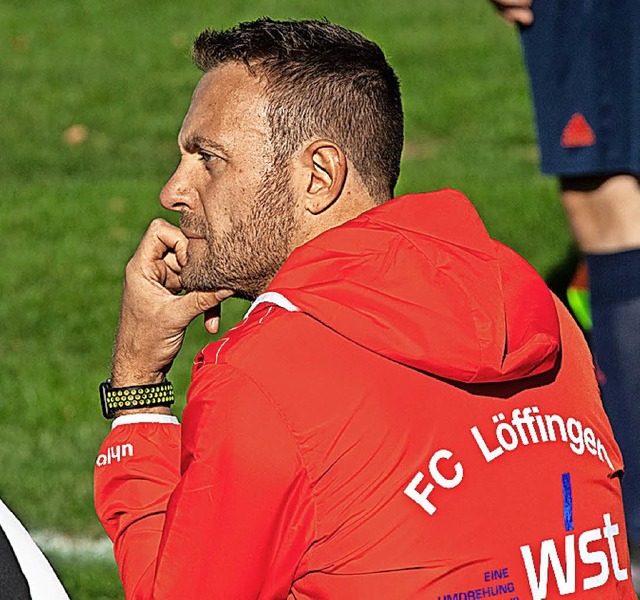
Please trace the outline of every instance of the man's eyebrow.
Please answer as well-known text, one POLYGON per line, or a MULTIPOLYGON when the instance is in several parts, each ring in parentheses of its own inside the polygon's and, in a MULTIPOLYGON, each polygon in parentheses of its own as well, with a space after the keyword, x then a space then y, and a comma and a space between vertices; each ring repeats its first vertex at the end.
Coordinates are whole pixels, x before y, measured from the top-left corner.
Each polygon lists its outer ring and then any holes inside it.
POLYGON ((181 145, 187 153, 194 153, 200 150, 207 150, 205 149, 216 150, 225 153, 226 151, 222 145, 206 137, 198 135, 190 135, 181 141, 181 145))

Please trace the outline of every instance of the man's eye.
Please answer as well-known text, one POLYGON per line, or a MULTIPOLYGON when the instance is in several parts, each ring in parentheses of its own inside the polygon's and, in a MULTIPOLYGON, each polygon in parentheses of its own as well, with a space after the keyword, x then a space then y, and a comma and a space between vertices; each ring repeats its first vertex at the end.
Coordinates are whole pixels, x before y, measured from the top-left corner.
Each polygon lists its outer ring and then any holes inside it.
POLYGON ((205 163, 209 163, 211 162, 217 158, 218 157, 214 155, 200 150, 199 154, 200 160, 205 163))

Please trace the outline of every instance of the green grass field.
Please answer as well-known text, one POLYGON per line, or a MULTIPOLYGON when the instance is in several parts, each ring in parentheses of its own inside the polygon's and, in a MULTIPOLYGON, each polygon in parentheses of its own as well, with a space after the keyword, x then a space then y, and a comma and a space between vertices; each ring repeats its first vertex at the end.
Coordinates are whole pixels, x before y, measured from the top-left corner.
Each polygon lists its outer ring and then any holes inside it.
MULTIPOLYGON (((374 3, 346 0, 342 3, 262 0, 221 2, 150 0, 101 2, 96 0, 4 0, 0 6, 0 110, 4 120, 0 130, 2 199, 0 224, 2 271, 0 291, 0 495, 33 532, 51 531, 78 540, 104 540, 92 503, 92 469, 97 450, 108 429, 98 407, 97 384, 108 376, 124 266, 151 218, 168 215, 158 206, 157 194, 177 163, 176 135, 199 74, 189 61, 189 43, 204 27, 224 27, 263 15, 279 18, 327 18, 361 32, 380 43, 401 78, 406 112, 406 148, 398 193, 452 186, 462 190, 475 202, 491 233, 523 254, 546 277, 566 261, 572 247, 553 181, 539 176, 529 97, 516 32, 502 23, 485 0, 374 3)), ((110 600, 123 597, 113 560, 81 551, 50 548, 48 554, 74 600, 110 600)), ((193 354, 209 340, 199 321, 191 327, 184 349, 170 376, 183 399, 193 354)), ((225 308, 224 328, 236 321, 246 306, 239 302, 225 308)))

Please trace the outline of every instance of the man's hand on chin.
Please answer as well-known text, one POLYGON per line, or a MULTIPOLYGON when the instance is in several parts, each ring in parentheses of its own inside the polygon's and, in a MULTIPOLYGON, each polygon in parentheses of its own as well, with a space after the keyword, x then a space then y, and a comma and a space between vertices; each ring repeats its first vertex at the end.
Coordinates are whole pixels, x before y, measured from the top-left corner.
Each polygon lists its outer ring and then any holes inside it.
MULTIPOLYGON (((224 290, 208 292, 194 291, 182 294, 183 290, 180 275, 187 259, 188 240, 180 230, 163 219, 156 219, 151 223, 134 255, 126 267, 119 324, 114 348, 111 386, 119 387, 157 383, 162 381, 182 345, 186 328, 196 316, 205 313, 205 326, 210 333, 217 332, 219 324, 219 313, 216 309, 222 301, 232 295, 232 291, 224 290)), ((167 408, 159 407, 155 409, 142 409, 134 412, 168 412, 167 408)))

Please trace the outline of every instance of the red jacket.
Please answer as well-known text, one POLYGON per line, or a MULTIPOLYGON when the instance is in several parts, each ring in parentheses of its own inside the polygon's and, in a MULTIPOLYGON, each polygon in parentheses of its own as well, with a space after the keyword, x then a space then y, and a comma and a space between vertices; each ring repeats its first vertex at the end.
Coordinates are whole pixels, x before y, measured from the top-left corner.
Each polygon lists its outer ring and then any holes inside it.
POLYGON ((590 355, 580 331, 534 270, 512 251, 490 238, 472 206, 459 192, 447 191, 397 198, 323 234, 295 251, 244 320, 222 340, 206 347, 197 357, 182 424, 146 423, 116 425, 103 444, 95 472, 96 508, 112 540, 128 599, 400 599, 477 600, 481 598, 633 598, 619 480, 623 463, 600 401, 590 355))

